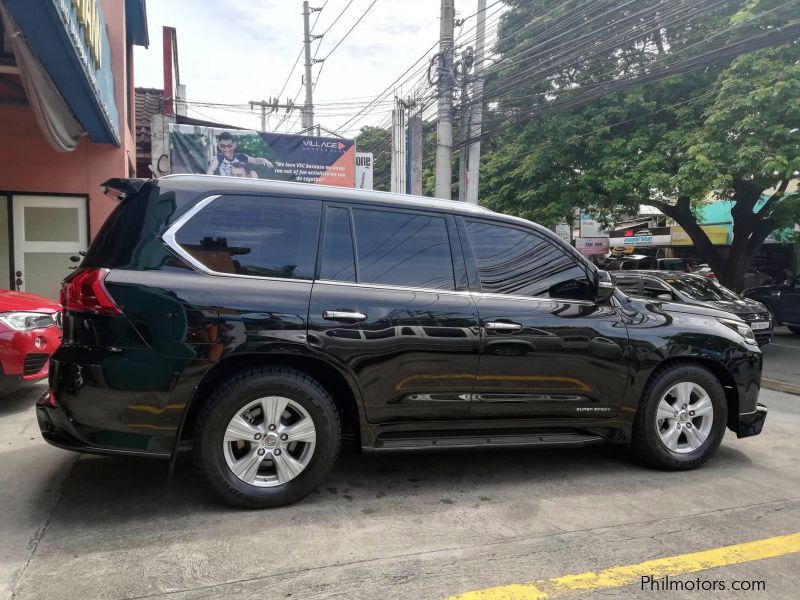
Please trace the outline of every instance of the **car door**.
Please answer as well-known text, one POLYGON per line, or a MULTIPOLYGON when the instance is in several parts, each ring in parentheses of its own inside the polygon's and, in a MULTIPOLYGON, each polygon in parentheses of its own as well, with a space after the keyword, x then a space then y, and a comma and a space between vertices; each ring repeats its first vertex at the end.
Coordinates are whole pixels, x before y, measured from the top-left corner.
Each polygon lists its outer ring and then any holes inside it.
POLYGON ((459 219, 468 269, 473 269, 478 288, 474 294, 480 318, 482 346, 471 414, 480 418, 515 418, 613 416, 619 409, 627 383, 628 365, 626 356, 627 336, 625 325, 612 305, 595 303, 594 276, 576 255, 548 236, 532 229, 508 225, 486 219, 459 219))
POLYGON ((309 317, 309 344, 329 360, 351 373, 360 388, 368 421, 378 423, 468 418, 480 342, 477 310, 468 289, 463 256, 452 217, 439 213, 329 203, 325 211, 318 271, 311 297, 309 317))
POLYGON ((795 325, 800 324, 800 277, 794 277, 789 279, 781 289, 780 296, 780 310, 781 318, 784 322, 795 325))

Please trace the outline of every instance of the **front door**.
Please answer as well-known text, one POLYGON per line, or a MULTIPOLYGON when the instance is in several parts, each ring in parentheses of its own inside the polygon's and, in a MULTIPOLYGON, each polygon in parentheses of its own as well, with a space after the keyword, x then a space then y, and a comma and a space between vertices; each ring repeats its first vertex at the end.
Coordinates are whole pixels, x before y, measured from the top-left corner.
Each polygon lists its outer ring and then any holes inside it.
POLYGON ((793 277, 788 280, 781 290, 780 300, 781 318, 787 323, 795 325, 800 325, 800 277, 793 277))
POLYGON ((76 266, 69 258, 88 248, 87 199, 79 197, 13 195, 13 210, 14 281, 16 289, 58 300, 61 280, 70 273, 69 266, 76 266))
POLYGON ((328 205, 326 212, 318 278, 314 284, 309 311, 309 345, 348 372, 356 379, 362 395, 367 419, 373 423, 469 419, 469 407, 479 352, 478 314, 467 287, 462 253, 451 240, 456 236, 452 217, 440 214, 328 205))
POLYGON ((475 296, 484 338, 472 406, 472 415, 481 418, 542 418, 615 416, 622 402, 628 373, 626 354, 627 330, 613 307, 596 303, 588 272, 573 254, 545 236, 531 229, 512 227, 487 221, 466 219, 463 224, 467 244, 468 264, 476 264, 480 290, 475 296))

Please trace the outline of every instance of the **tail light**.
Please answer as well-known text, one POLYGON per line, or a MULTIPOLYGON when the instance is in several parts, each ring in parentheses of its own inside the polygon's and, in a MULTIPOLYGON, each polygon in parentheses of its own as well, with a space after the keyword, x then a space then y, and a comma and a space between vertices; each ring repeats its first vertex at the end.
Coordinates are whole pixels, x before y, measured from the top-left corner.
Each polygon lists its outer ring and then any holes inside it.
POLYGON ((108 269, 96 268, 84 268, 76 271, 67 277, 62 284, 60 300, 64 310, 96 314, 115 315, 122 315, 121 311, 114 300, 105 287, 104 280, 108 273, 108 269))

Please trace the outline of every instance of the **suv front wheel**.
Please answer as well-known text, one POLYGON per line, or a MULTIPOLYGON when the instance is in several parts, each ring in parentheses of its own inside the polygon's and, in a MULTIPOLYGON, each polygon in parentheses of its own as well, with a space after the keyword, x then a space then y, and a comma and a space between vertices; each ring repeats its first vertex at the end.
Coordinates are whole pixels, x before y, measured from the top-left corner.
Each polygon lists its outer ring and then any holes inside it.
POLYGON ((718 379, 705 366, 678 363, 661 368, 654 373, 645 390, 634 422, 632 446, 637 455, 649 465, 657 468, 669 470, 687 470, 701 465, 715 453, 724 435, 727 419, 727 405, 725 393, 718 379))
POLYGON ((244 508, 262 508, 282 506, 297 501, 308 494, 321 482, 336 461, 340 443, 340 419, 332 398, 320 384, 301 372, 278 368, 261 368, 239 373, 215 389, 202 408, 194 432, 194 453, 198 466, 218 495, 228 503, 244 508))

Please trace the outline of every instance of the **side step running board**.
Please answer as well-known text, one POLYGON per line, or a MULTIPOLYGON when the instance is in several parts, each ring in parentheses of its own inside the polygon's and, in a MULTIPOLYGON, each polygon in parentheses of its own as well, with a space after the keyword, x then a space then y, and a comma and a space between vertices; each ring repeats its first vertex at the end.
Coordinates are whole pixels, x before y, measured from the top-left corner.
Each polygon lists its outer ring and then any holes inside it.
POLYGON ((543 433, 522 433, 453 435, 417 434, 411 434, 407 437, 379 437, 373 450, 380 451, 387 450, 421 450, 463 448, 496 447, 561 446, 565 445, 580 446, 603 442, 606 438, 596 435, 577 432, 547 432, 543 433))

